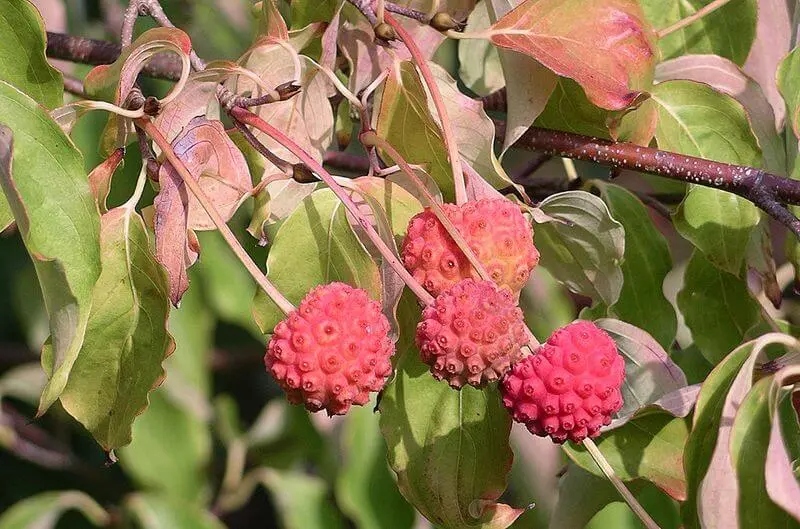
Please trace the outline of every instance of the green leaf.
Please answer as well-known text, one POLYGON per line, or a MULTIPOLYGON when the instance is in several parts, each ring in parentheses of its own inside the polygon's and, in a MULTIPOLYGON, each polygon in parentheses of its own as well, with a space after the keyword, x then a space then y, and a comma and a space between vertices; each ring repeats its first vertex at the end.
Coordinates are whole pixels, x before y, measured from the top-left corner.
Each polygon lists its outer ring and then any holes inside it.
POLYGON ((217 231, 210 231, 197 233, 202 250, 201 258, 196 265, 197 271, 204 288, 204 292, 215 312, 221 319, 240 326, 253 332, 257 337, 260 333, 253 322, 248 303, 242 301, 252 299, 256 288, 254 281, 231 251, 217 231))
POLYGON ((39 414, 44 413, 63 391, 84 339, 94 286, 100 274, 99 213, 90 191, 81 155, 57 125, 37 103, 5 82, 0 81, 0 136, 0 183, 12 209, 24 242, 36 268, 49 316, 53 355, 41 359, 50 379, 40 401, 39 414))
POLYGON ((625 232, 625 253, 622 265, 623 279, 622 289, 618 302, 609 308, 609 313, 650 333, 663 347, 668 348, 674 340, 677 328, 677 318, 673 307, 663 294, 663 284, 666 276, 672 268, 672 261, 666 240, 653 223, 647 209, 636 196, 619 186, 594 180, 593 184, 600 189, 601 195, 607 205, 612 216, 623 225, 625 232))
POLYGON ((454 185, 447 153, 439 126, 429 111, 427 93, 414 64, 404 60, 391 69, 375 104, 376 133, 392 144, 408 163, 423 165, 439 187, 446 201, 454 201, 454 185))
MULTIPOLYGON (((634 419, 619 428, 605 434, 598 440, 597 445, 619 477, 624 480, 640 478, 650 481, 674 499, 681 501, 686 499, 686 480, 683 467, 683 451, 690 429, 688 420, 674 417, 667 413, 655 412, 634 419)), ((580 466, 598 476, 604 475, 583 446, 568 444, 564 445, 567 455, 580 466)))
MULTIPOLYGON (((659 148, 673 152, 728 163, 752 166, 761 166, 762 155, 745 111, 741 104, 729 96, 717 92, 707 85, 690 81, 668 81, 658 84, 653 90, 652 98, 658 105, 659 118, 656 133, 659 148)), ((759 209, 748 201, 730 193, 702 186, 692 186, 674 216, 675 225, 680 233, 702 251, 712 263, 733 274, 740 274, 750 236, 760 219, 759 209)))
POLYGON ((541 254, 541 264, 559 281, 563 283, 572 291, 589 297, 610 306, 618 300, 622 289, 623 279, 621 264, 625 250, 625 231, 622 225, 612 217, 607 207, 600 198, 584 191, 569 191, 550 196, 540 204, 541 210, 555 220, 537 225, 535 232, 535 243, 541 254))
POLYGON ((74 509, 79 510, 95 527, 106 527, 110 521, 110 515, 89 496, 79 491, 61 491, 57 492, 45 492, 29 497, 7 509, 0 517, 0 529, 54 529, 65 511, 74 509))
POLYGON ((333 17, 336 11, 337 4, 337 0, 296 0, 291 3, 291 29, 297 29, 302 28, 314 22, 329 22, 333 17))
MULTIPOLYGON (((162 361, 174 350, 175 345, 166 328, 170 305, 166 275, 152 253, 144 222, 131 206, 112 209, 101 218, 101 257, 102 271, 95 288, 84 342, 60 399, 65 409, 91 432, 97 442, 108 452, 131 442, 131 427, 134 420, 147 406, 149 393, 163 381, 162 361)), ((47 344, 43 356, 52 354, 47 344)))
MULTIPOLYGON (((767 377, 757 382, 749 392, 740 405, 735 417, 731 434, 730 455, 739 485, 738 511, 740 527, 800 527, 800 524, 774 503, 767 494, 765 470, 772 420, 772 413, 769 401, 773 377, 767 377)), ((791 407, 791 397, 783 399, 791 407)))
POLYGON ((455 392, 445 383, 436 381, 419 358, 419 354, 413 343, 414 329, 420 318, 420 310, 414 298, 408 293, 402 298, 398 314, 401 326, 400 340, 397 345, 395 379, 385 387, 380 406, 380 425, 389 450, 389 463, 397 474, 400 490, 408 501, 433 523, 444 528, 507 528, 521 512, 496 501, 506 487, 506 476, 511 464, 512 453, 508 443, 510 417, 503 407, 495 386, 481 390, 469 386, 455 392))
POLYGON ((716 444, 724 402, 735 377, 749 356, 752 348, 747 344, 736 349, 716 366, 704 382, 695 407, 692 429, 686 444, 684 455, 684 465, 687 482, 687 497, 681 508, 682 518, 688 529, 700 528, 697 507, 697 497, 700 484, 708 469, 716 444))
POLYGON ((610 138, 607 123, 609 112, 598 107, 590 102, 581 88, 575 81, 565 78, 559 78, 546 105, 536 121, 536 126, 602 138, 610 138))
POLYGON ((752 296, 743 280, 715 267, 696 250, 689 262, 685 272, 683 289, 678 293, 677 303, 687 325, 691 331, 694 342, 708 361, 715 365, 744 340, 748 330, 761 320, 761 307, 752 296))
POLYGON ((210 513, 197 506, 172 500, 166 497, 150 493, 137 493, 128 497, 125 502, 125 508, 138 522, 138 526, 142 529, 226 529, 224 525, 210 513))
POLYGON ((199 289, 191 289, 183 298, 180 309, 170 310, 169 331, 175 338, 177 351, 165 361, 166 370, 169 374, 164 384, 150 395, 150 407, 133 423, 133 442, 120 451, 120 465, 142 488, 158 491, 177 500, 196 502, 203 499, 208 492, 207 471, 211 458, 212 439, 209 424, 211 409, 208 400, 211 384, 208 364, 214 330, 212 317, 199 289), (163 447, 181 447, 167 450, 163 447))
POLYGON ((777 71, 777 82, 779 90, 787 106, 787 123, 793 132, 795 138, 800 138, 800 101, 800 47, 795 47, 781 62, 777 71))
MULTIPOLYGON (((4 35, 0 42, 0 80, 6 81, 38 102, 51 110, 63 104, 63 81, 61 73, 49 64, 45 55, 46 39, 44 21, 35 6, 29 0, 6 0, 0 10, 0 35, 4 35)), ((3 220, 0 216, 0 227, 3 220)))
MULTIPOLYGON (((268 256, 267 265, 269 278, 292 303, 298 304, 311 288, 317 285, 340 281, 366 290, 373 299, 381 299, 381 283, 378 268, 354 233, 348 221, 345 208, 330 190, 323 189, 304 199, 300 206, 287 218, 278 230, 268 256)), ((285 317, 278 308, 260 289, 254 299, 254 316, 263 333, 268 334, 285 317)))
POLYGON ((409 529, 415 524, 415 512, 398 491, 397 485, 391 473, 386 460, 386 445, 379 431, 379 417, 373 410, 371 405, 352 409, 348 414, 342 432, 342 453, 343 461, 336 481, 336 494, 338 502, 342 509, 359 529, 409 529))
MULTIPOLYGON (((687 54, 708 54, 724 56, 740 65, 744 64, 755 37, 757 14, 757 0, 732 0, 716 10, 695 21, 691 24, 659 40, 659 44, 664 60, 687 54)), ((660 0, 642 0, 641 4, 646 16, 655 27, 663 29, 695 13, 708 4, 711 0, 683 0, 679 2, 671 2, 666 4, 660 0)))

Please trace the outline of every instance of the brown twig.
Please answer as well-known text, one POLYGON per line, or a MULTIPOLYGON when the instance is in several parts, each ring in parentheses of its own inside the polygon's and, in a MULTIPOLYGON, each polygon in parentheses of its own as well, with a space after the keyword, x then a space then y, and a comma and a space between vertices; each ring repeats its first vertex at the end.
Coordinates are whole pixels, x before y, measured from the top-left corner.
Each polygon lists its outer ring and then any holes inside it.
MULTIPOLYGON (((800 222, 783 204, 800 205, 800 182, 768 173, 761 169, 712 161, 628 143, 616 142, 570 133, 533 127, 517 141, 517 146, 541 151, 547 154, 592 162, 603 165, 653 174, 678 181, 701 185, 733 193, 752 202, 800 237, 800 222)), ((495 120, 498 141, 502 142, 505 135, 505 122, 495 120)))
MULTIPOLYGON (((619 143, 576 134, 533 127, 516 143, 518 147, 542 151, 547 154, 588 161, 612 167, 618 167, 657 175, 679 181, 696 184, 732 192, 751 201, 800 236, 800 221, 785 208, 783 204, 800 205, 800 182, 766 172, 757 168, 727 164, 625 143, 619 143)), ((106 64, 114 61, 119 53, 119 46, 111 43, 52 33, 48 33, 48 55, 54 58, 92 64, 106 64)), ((180 74, 180 63, 173 62, 170 68, 165 59, 157 57, 145 67, 145 75, 176 80, 180 74)), ((497 139, 501 142, 505 135, 505 122, 495 120, 497 139)), ((503 99, 498 95, 483 100, 493 104, 491 108, 502 110, 506 107, 490 99, 503 99)))
POLYGON ((344 152, 336 151, 329 151, 324 154, 323 163, 333 168, 353 173, 361 174, 365 174, 369 171, 370 165, 369 159, 366 157, 344 152))
POLYGON ((84 90, 83 81, 77 78, 71 76, 67 74, 63 74, 63 81, 64 91, 65 91, 81 98, 88 98, 84 90))

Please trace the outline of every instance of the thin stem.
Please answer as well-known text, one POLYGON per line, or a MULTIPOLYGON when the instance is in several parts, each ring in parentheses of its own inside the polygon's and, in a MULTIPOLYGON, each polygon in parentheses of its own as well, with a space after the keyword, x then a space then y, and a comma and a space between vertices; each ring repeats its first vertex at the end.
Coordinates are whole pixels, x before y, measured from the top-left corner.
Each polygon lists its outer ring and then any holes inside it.
MULTIPOLYGON (((486 281, 493 281, 491 277, 459 231, 442 209, 439 203, 416 174, 413 169, 394 147, 384 139, 379 137, 372 130, 362 135, 362 142, 375 145, 384 150, 410 179, 423 195, 440 222, 481 278, 486 281)), ((540 344, 529 328, 525 326, 529 348, 536 349, 540 344)))
POLYGON ((427 61, 417 46, 413 38, 402 25, 397 22, 392 16, 387 13, 385 19, 388 24, 392 26, 400 39, 404 43, 421 73, 430 93, 440 121, 444 142, 446 146, 454 180, 456 203, 461 204, 467 201, 466 186, 461 164, 461 160, 454 134, 452 124, 442 97, 435 79, 427 61))
POLYGON ((390 2, 386 2, 385 7, 386 11, 409 18, 413 19, 425 24, 428 24, 431 18, 429 14, 412 8, 400 5, 390 2))
POLYGON ((413 169, 397 150, 388 142, 373 131, 370 131, 361 135, 361 142, 370 146, 376 146, 385 151, 389 156, 411 180, 427 201, 429 206, 444 227, 447 232, 482 279, 488 281, 492 281, 490 276, 458 229, 446 215, 441 206, 422 181, 416 174, 413 169))
POLYGON ((153 141, 157 144, 176 171, 180 175, 186 186, 196 198, 220 232, 226 242, 239 259, 256 282, 285 315, 295 310, 293 305, 267 278, 244 249, 212 203, 186 167, 174 152, 170 144, 154 124, 147 117, 136 120, 137 125, 144 130, 153 141))
POLYGON ((661 30, 657 31, 657 37, 661 39, 673 33, 682 29, 727 4, 731 0, 715 0, 694 13, 661 30))
POLYGON ((134 26, 139 14, 139 10, 140 0, 131 0, 123 16, 123 23, 121 33, 121 43, 123 47, 128 46, 132 43, 134 26))
POLYGON ((631 509, 648 529, 661 529, 636 499, 616 474, 602 453, 590 437, 583 440, 583 444, 595 462, 631 509))
POLYGON ((258 116, 243 108, 235 107, 230 112, 232 118, 257 129, 266 134, 285 147, 291 152, 304 164, 321 178, 341 201, 350 214, 356 219, 367 235, 389 265, 401 278, 404 282, 425 305, 433 304, 434 299, 422 286, 405 268, 397 256, 388 246, 372 225, 371 221, 365 217, 343 187, 337 183, 333 176, 323 168, 323 166, 283 132, 270 125, 258 116))

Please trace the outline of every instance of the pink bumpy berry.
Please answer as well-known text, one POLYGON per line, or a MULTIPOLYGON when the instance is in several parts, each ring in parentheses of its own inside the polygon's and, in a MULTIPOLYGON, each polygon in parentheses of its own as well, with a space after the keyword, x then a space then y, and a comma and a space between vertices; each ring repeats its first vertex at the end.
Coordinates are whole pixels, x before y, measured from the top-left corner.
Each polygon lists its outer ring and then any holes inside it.
POLYGON ((352 404, 363 405, 369 401, 369 393, 381 391, 392 370, 390 359, 394 352, 394 342, 389 338, 390 325, 377 302, 371 300, 365 291, 342 283, 333 283, 316 287, 304 298, 299 307, 276 326, 264 359, 267 368, 287 394, 288 400, 294 404, 304 403, 309 411, 326 410, 329 415, 340 415, 346 413, 352 404))
POLYGON ((620 390, 625 374, 625 363, 614 342, 607 333, 591 322, 577 321, 558 330, 532 355, 515 364, 501 383, 503 402, 515 421, 525 424, 533 434, 550 437, 556 444, 569 440, 580 443, 587 437, 597 437, 601 427, 610 423, 613 415, 622 408, 623 402, 620 390))
POLYGON ((430 366, 433 376, 438 380, 446 379, 452 387, 460 388, 466 383, 477 387, 499 378, 509 369, 511 364, 522 357, 521 347, 527 342, 522 312, 515 304, 512 294, 506 289, 499 289, 490 281, 476 281, 472 279, 465 279, 440 294, 432 305, 424 309, 422 321, 417 325, 416 340, 423 361, 430 366))
MULTIPOLYGON (((460 205, 442 204, 444 213, 459 231, 495 283, 502 287, 508 287, 516 297, 529 278, 531 272, 539 260, 539 253, 533 244, 533 232, 530 224, 522 214, 518 206, 506 199, 484 199, 460 205)), ((462 279, 480 277, 430 208, 426 209, 411 219, 401 251, 404 266, 432 295, 436 296, 462 279)))

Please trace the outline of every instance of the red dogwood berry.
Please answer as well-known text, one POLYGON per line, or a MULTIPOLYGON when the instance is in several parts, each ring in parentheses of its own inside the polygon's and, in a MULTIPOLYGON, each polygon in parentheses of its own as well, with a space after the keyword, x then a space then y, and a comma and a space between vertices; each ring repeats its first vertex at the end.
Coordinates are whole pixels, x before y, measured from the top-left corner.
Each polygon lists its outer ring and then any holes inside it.
POLYGON ((439 380, 445 379, 452 387, 460 388, 467 383, 474 386, 480 386, 497 379, 507 371, 512 363, 522 358, 521 347, 527 342, 522 312, 516 305, 512 295, 507 289, 499 289, 490 281, 478 281, 471 279, 464 279, 440 294, 432 305, 425 308, 422 321, 417 326, 416 341, 423 361, 430 366, 433 376, 439 380))
POLYGON ((266 367, 286 393, 289 401, 294 404, 303 403, 309 411, 326 410, 329 415, 340 415, 346 413, 352 405, 365 405, 369 400, 369 393, 381 391, 392 370, 390 359, 394 352, 394 342, 389 338, 390 325, 377 302, 371 300, 364 290, 337 282, 317 287, 310 291, 297 308, 276 326, 264 359, 266 367))
POLYGON ((568 440, 581 443, 586 437, 597 437, 601 427, 610 423, 613 415, 622 408, 623 402, 620 390, 625 374, 625 363, 614 342, 607 333, 591 322, 577 321, 558 330, 533 354, 516 363, 501 382, 503 402, 515 421, 525 424, 533 434, 550 437, 556 444, 568 440))
MULTIPOLYGON (((443 211, 464 238, 493 281, 500 286, 509 288, 516 297, 539 261, 539 253, 533 244, 533 230, 517 205, 506 199, 483 199, 459 205, 442 204, 443 211)), ((401 251, 404 266, 432 295, 436 296, 462 279, 480 277, 430 208, 426 209, 411 219, 401 251)))

